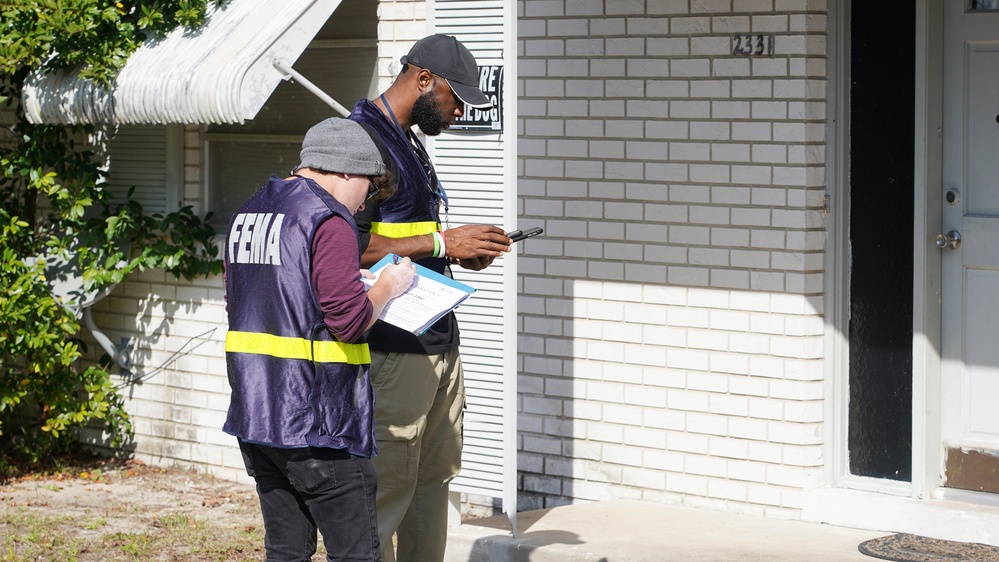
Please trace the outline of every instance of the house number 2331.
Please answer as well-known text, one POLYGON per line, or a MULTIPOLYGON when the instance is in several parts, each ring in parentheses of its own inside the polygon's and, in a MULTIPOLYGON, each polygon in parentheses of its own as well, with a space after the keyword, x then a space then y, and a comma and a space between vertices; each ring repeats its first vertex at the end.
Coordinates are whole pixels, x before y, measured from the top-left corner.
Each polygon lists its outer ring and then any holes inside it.
POLYGON ((732 54, 739 56, 772 56, 774 53, 774 36, 761 34, 753 35, 732 35, 732 54))

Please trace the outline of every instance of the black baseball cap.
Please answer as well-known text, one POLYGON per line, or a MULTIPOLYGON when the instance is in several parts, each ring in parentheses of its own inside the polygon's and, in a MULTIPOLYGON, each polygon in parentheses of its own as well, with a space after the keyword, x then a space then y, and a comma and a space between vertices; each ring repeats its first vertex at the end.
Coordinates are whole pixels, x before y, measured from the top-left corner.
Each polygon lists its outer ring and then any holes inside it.
POLYGON ((468 49, 454 37, 441 34, 436 34, 424 38, 416 42, 408 53, 399 60, 404 64, 409 64, 426 69, 444 78, 461 101, 474 108, 483 109, 492 107, 490 100, 478 87, 478 67, 474 57, 468 49))

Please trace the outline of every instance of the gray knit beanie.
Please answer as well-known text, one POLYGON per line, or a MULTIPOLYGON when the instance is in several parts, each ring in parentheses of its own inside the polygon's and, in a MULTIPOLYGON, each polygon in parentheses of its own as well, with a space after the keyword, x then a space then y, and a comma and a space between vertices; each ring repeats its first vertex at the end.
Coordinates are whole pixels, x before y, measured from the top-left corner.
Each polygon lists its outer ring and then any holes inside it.
POLYGON ((337 118, 329 118, 310 128, 304 139, 300 155, 301 161, 299 168, 312 168, 322 171, 371 176, 385 174, 386 168, 379 150, 370 136, 358 123, 347 119, 337 118))

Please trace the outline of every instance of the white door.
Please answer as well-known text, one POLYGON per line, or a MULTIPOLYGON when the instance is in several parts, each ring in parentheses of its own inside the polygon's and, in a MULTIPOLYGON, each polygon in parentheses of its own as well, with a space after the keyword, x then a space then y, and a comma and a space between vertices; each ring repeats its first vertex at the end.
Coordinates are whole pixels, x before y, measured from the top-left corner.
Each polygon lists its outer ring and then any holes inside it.
POLYGON ((967 0, 945 0, 943 176, 941 195, 943 236, 936 240, 942 246, 942 432, 945 460, 945 486, 999 493, 999 424, 999 238, 999 11, 971 10, 967 0))

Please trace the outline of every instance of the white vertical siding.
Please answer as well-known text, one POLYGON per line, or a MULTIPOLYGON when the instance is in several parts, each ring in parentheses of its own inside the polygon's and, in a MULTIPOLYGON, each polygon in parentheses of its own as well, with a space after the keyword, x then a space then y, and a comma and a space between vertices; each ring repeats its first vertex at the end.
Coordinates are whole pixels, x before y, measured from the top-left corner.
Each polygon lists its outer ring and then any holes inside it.
MULTIPOLYGON (((504 511, 515 509, 515 443, 516 419, 513 414, 516 397, 516 336, 514 332, 516 313, 515 255, 499 259, 486 270, 475 273, 455 267, 455 277, 476 287, 477 293, 458 309, 467 395, 462 472, 452 486, 452 490, 504 499, 504 511)), ((462 224, 496 224, 508 230, 515 229, 516 197, 514 153, 516 134, 515 105, 511 104, 504 114, 503 131, 452 131, 430 140, 428 145, 450 201, 449 222, 452 227, 462 224)), ((503 66, 505 71, 504 98, 512 100, 514 83, 510 3, 499 0, 458 1, 437 0, 430 3, 432 32, 454 35, 473 52, 480 66, 503 66)))

